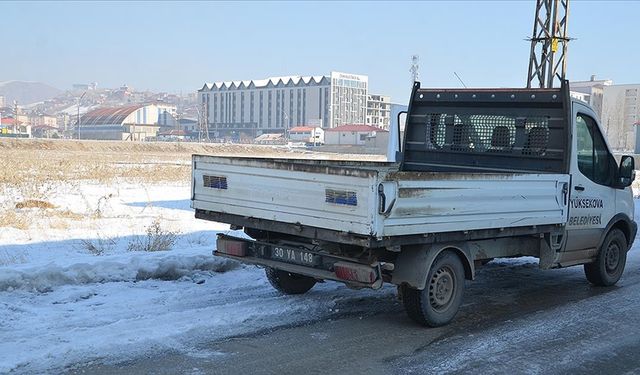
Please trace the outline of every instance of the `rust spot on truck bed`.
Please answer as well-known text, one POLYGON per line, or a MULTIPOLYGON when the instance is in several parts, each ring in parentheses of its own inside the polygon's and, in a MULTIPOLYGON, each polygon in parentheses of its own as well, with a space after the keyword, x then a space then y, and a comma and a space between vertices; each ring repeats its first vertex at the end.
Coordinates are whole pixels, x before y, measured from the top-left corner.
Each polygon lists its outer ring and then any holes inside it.
POLYGON ((398 197, 401 198, 423 198, 427 197, 432 194, 431 193, 429 189, 419 188, 401 188, 398 192, 398 197))
POLYGON ((473 173, 443 172, 412 172, 399 171, 388 173, 385 179, 389 181, 400 180, 410 181, 431 180, 476 180, 480 179, 487 180, 500 180, 509 179, 518 176, 523 176, 526 174, 520 173, 473 173))

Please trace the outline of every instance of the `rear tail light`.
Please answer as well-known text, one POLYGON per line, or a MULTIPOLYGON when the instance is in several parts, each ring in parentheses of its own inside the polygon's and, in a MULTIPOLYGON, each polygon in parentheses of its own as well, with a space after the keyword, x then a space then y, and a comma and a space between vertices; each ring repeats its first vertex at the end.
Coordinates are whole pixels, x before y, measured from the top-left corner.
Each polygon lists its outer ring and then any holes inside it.
POLYGON ((334 264, 334 271, 336 275, 339 279, 350 281, 355 281, 370 284, 375 282, 377 278, 377 274, 376 269, 369 266, 350 263, 342 262, 338 262, 334 264))
POLYGON ((222 253, 240 257, 243 257, 247 255, 247 251, 248 245, 245 241, 230 240, 225 238, 217 238, 217 250, 215 251, 222 253))

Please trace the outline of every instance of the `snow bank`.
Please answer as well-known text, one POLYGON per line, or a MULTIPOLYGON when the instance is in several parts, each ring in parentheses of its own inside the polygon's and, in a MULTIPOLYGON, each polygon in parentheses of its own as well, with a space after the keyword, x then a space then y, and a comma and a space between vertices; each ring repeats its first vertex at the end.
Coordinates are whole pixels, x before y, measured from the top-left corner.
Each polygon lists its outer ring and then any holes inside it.
POLYGON ((188 277, 204 271, 222 273, 238 268, 240 263, 226 259, 213 257, 209 255, 193 255, 189 256, 181 255, 149 256, 140 255, 122 259, 97 261, 93 263, 78 263, 67 266, 62 266, 52 263, 46 266, 21 269, 3 269, 0 275, 0 291, 10 291, 18 289, 30 291, 47 292, 63 285, 71 285, 113 282, 127 282, 153 279, 166 280, 176 280, 184 277, 188 277))

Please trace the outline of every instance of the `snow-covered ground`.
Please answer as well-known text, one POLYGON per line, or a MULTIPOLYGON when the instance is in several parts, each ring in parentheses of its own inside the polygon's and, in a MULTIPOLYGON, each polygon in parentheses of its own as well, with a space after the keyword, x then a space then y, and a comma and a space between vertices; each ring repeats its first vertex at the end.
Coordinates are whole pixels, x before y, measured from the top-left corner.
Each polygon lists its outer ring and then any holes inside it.
MULTIPOLYGON (((198 343, 314 321, 386 311, 396 305, 394 288, 388 286, 381 291, 353 291, 338 283, 321 283, 305 296, 281 296, 268 285, 262 270, 211 256, 217 232, 230 230, 227 225, 196 220, 189 206, 189 186, 184 184, 77 183, 56 186, 49 199, 55 208, 17 210, 33 219, 21 229, 0 227, 0 373, 10 372, 29 373, 56 372, 68 365, 82 363, 116 363, 167 350, 198 358, 225 358, 226 354, 204 349, 198 343), (176 237, 175 244, 167 251, 130 251, 130 245, 139 243, 153 222, 176 237)), ((468 358, 461 354, 454 358, 446 355, 438 361, 419 361, 409 367, 416 372, 449 371, 465 368, 468 358)), ((522 337, 512 337, 514 329, 507 324, 504 328, 494 328, 496 339, 490 346, 521 344, 522 337)), ((464 339, 464 352, 473 355, 486 350, 486 341, 464 339)), ((499 261, 508 264, 528 265, 532 259, 499 261)), ((433 349, 447 351, 448 340, 433 349)), ((563 316, 576 317, 574 310, 562 312, 563 316)), ((0 204, 6 206, 7 196, 0 198, 0 204)), ((580 311, 587 308, 577 303, 574 307, 580 311)), ((573 324, 579 320, 574 319, 561 324, 573 324)), ((510 288, 510 294, 523 291, 510 288)), ((629 308, 637 308, 635 301, 629 308)))
MULTIPOLYGON (((72 187, 59 186, 50 200, 56 207, 52 209, 29 209, 34 220, 24 229, 0 227, 0 373, 13 371, 36 373, 94 359, 120 361, 152 351, 170 348, 197 356, 216 354, 195 352, 192 345, 200 340, 223 337, 317 319, 335 312, 342 299, 353 298, 353 291, 334 283, 321 284, 304 297, 279 296, 267 283, 262 270, 211 256, 217 232, 230 230, 227 225, 196 220, 189 206, 189 186, 182 184, 146 185, 122 183, 104 184, 83 183, 72 187), (145 238, 147 228, 156 221, 164 230, 178 235, 171 250, 151 252, 128 250, 130 244, 145 238)), ((378 298, 393 298, 393 287, 381 292, 359 292, 358 297, 374 295, 378 298)))

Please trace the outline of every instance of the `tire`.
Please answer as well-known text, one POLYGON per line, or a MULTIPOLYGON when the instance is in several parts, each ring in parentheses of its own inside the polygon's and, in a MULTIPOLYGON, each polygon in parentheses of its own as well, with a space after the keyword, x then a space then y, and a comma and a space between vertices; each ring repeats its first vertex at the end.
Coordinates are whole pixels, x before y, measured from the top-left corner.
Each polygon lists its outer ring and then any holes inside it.
POLYGON ((307 276, 267 267, 265 270, 267 278, 271 285, 277 290, 284 294, 292 295, 299 294, 303 294, 310 290, 316 283, 315 279, 307 276))
POLYGON ((595 262, 584 265, 584 269, 587 280, 591 283, 597 286, 611 286, 617 283, 623 273, 625 266, 628 247, 626 238, 624 234, 620 229, 614 228, 607 235, 600 248, 595 262))
POLYGON ((437 256, 428 272, 426 285, 423 291, 406 286, 402 287, 402 299, 406 312, 411 319, 424 326, 437 327, 445 325, 452 321, 458 311, 462 301, 464 286, 464 268, 459 256, 452 251, 445 251, 437 256))

